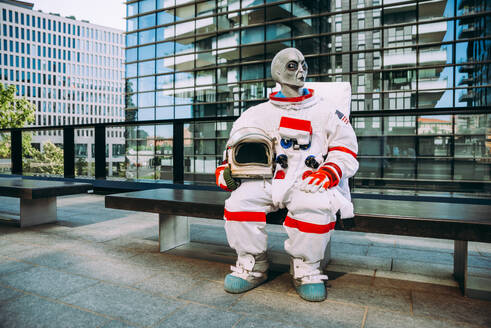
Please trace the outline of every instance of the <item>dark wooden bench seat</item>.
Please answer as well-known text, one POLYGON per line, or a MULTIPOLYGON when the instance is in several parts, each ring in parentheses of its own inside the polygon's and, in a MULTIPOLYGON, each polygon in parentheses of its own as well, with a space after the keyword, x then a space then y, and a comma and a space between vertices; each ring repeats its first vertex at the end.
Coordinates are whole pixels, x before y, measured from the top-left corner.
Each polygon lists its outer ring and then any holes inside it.
POLYGON ((42 224, 56 221, 57 217, 56 200, 57 196, 71 195, 86 192, 92 188, 91 183, 80 183, 56 181, 38 180, 15 178, 0 178, 0 196, 15 197, 20 199, 20 219, 18 223, 20 227, 24 227, 42 224))
MULTIPOLYGON (((483 204, 436 203, 432 202, 383 199, 354 199, 355 211, 354 226, 337 224, 335 229, 363 232, 420 237, 438 238, 454 240, 454 275, 465 294, 467 278, 467 267, 468 241, 491 243, 491 205, 483 204)), ((223 219, 224 201, 230 194, 220 191, 169 189, 153 189, 140 191, 109 195, 105 197, 105 206, 109 208, 157 213, 159 214, 159 235, 160 251, 165 251, 189 242, 189 230, 187 217, 218 219, 223 219)))

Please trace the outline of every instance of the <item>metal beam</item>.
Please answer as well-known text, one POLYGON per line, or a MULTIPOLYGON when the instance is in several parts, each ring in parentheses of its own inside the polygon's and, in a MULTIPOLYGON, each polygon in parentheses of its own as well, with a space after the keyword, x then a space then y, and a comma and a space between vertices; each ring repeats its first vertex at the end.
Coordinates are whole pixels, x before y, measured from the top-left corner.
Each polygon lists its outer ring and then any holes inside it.
POLYGON ((181 122, 174 122, 173 127, 173 182, 182 184, 184 181, 184 124, 181 122))
POLYGON ((94 139, 95 147, 94 145, 95 169, 95 179, 106 179, 106 130, 104 125, 99 125, 95 127, 94 139))
POLYGON ((63 153, 64 159, 64 178, 74 178, 75 174, 75 167, 74 163, 75 159, 74 140, 74 127, 65 127, 63 130, 63 147, 64 155, 63 153))
POLYGON ((12 163, 11 170, 12 174, 22 175, 22 130, 21 130, 16 129, 11 131, 11 165, 12 163))

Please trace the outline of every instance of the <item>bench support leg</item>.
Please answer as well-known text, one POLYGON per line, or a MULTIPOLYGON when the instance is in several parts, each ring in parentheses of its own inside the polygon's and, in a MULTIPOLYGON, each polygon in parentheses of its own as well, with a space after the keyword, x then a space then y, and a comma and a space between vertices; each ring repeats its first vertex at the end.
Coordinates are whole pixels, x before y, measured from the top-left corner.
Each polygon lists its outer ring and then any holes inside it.
POLYGON ((159 239, 160 253, 174 248, 184 244, 189 243, 190 239, 188 217, 159 214, 159 239))
POLYGON ((56 197, 47 197, 49 198, 31 199, 20 199, 20 226, 25 227, 48 223, 57 221, 56 197))
POLYGON ((468 246, 468 241, 454 240, 454 276, 458 283, 464 295, 466 295, 467 275, 467 268, 468 246))

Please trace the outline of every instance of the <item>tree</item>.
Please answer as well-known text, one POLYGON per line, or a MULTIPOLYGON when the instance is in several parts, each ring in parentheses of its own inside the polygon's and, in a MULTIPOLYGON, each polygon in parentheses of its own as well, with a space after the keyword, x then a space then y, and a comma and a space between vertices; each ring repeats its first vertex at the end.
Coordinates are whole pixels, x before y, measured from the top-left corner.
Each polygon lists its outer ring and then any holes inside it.
MULTIPOLYGON (((34 105, 24 98, 15 98, 16 88, 14 85, 6 86, 0 83, 0 128, 17 128, 24 127, 26 124, 34 122, 34 114, 35 110, 34 105)), ((10 158, 10 147, 11 143, 9 134, 2 133, 0 140, 0 158, 10 158)), ((23 143, 24 154, 31 148, 28 134, 24 134, 22 143, 23 143)))
POLYGON ((35 119, 34 113, 35 109, 34 105, 24 98, 15 98, 16 88, 13 84, 6 87, 0 83, 0 128, 20 128, 25 126, 26 124, 33 123, 35 119))
MULTIPOLYGON (((42 152, 34 148, 31 143, 32 139, 31 133, 22 133, 22 143, 23 167, 30 170, 33 173, 63 174, 63 150, 56 146, 50 142, 45 143, 42 152)), ((35 121, 35 106, 26 99, 21 97, 16 97, 16 87, 13 85, 6 86, 0 83, 0 128, 21 128, 35 121)), ((0 158, 10 158, 11 141, 10 134, 3 132, 0 136, 0 158)))

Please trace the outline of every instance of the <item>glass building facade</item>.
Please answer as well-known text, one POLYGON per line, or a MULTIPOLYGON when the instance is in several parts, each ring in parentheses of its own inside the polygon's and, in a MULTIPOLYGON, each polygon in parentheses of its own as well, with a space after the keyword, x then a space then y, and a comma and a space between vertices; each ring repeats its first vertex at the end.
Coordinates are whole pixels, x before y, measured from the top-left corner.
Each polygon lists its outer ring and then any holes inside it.
MULTIPOLYGON (((358 136, 360 169, 354 179, 355 187, 375 186, 400 188, 473 191, 491 190, 491 96, 490 73, 491 45, 491 2, 475 0, 313 0, 297 1, 241 0, 191 1, 185 0, 143 0, 127 2, 126 61, 126 120, 138 122, 199 118, 199 122, 184 125, 185 181, 213 181, 215 168, 220 161, 233 119, 251 106, 264 101, 275 84, 270 77, 270 63, 276 53, 286 47, 296 47, 304 53, 309 67, 308 81, 321 82, 348 81, 352 87, 351 120, 358 136)), ((172 142, 155 136, 166 130, 165 136, 173 135, 170 126, 154 125, 128 133, 126 153, 144 157, 163 156, 165 151, 156 146, 172 142), (138 147, 141 143, 152 147, 138 147)), ((161 161, 147 161, 136 167, 132 177, 141 177, 137 170, 157 172, 164 164, 164 156, 161 161)), ((161 173, 152 175, 156 179, 165 179, 161 173)), ((168 160, 172 155, 168 145, 166 155, 168 160)))

